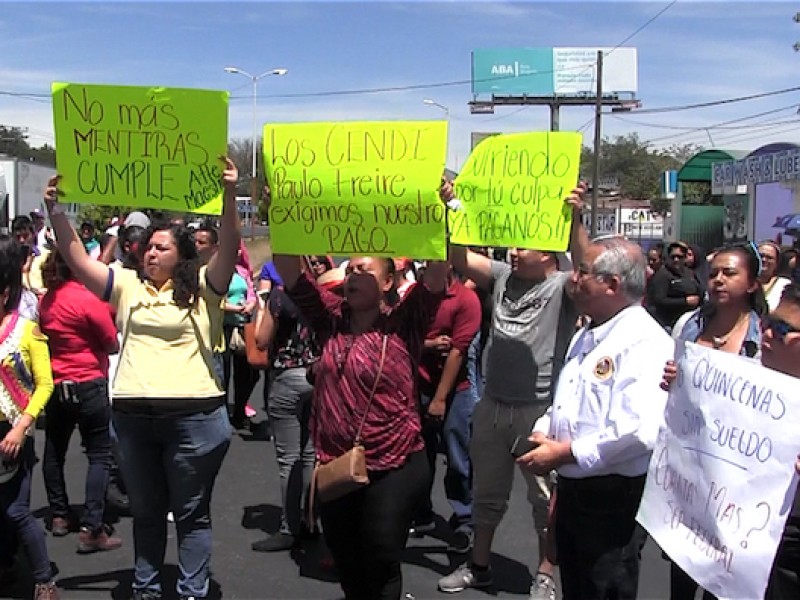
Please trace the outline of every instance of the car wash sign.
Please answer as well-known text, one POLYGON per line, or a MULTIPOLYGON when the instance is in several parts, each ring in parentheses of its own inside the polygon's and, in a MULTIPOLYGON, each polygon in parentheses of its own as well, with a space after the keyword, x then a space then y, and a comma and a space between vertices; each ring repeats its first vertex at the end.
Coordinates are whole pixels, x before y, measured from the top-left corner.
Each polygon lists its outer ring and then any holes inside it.
POLYGON ((737 187, 797 179, 800 178, 800 148, 786 150, 749 157, 744 159, 719 162, 712 164, 712 194, 717 195, 736 193, 737 187))

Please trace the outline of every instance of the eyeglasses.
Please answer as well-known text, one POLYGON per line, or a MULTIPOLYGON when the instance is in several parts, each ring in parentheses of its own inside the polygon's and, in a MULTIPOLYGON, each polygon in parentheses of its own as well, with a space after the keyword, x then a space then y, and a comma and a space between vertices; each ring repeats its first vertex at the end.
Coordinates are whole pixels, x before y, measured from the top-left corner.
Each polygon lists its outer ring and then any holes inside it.
POLYGON ((671 254, 669 255, 669 259, 674 261, 677 260, 683 260, 687 259, 685 254, 681 254, 675 253, 677 254, 671 254))
POLYGON ((762 327, 762 331, 766 332, 770 329, 777 340, 782 342, 788 333, 800 333, 800 328, 796 328, 785 321, 776 317, 768 316, 763 316, 761 321, 762 327))
POLYGON ((611 275, 610 273, 600 271, 596 271, 584 264, 579 264, 576 269, 576 272, 581 279, 585 277, 590 276, 594 277, 598 279, 602 279, 611 275))

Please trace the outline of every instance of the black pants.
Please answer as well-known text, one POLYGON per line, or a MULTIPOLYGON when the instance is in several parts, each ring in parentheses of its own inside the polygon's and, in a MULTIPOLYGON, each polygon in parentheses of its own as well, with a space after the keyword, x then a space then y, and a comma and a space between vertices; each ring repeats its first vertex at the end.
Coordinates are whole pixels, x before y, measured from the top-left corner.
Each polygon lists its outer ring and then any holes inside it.
POLYGON ((556 511, 556 537, 564 600, 634 600, 637 594, 641 550, 646 540, 646 532, 635 520, 646 477, 605 476, 577 479, 559 477, 556 511))
POLYGON ((424 452, 418 452, 409 456, 405 464, 400 468, 386 472, 370 473, 371 483, 366 487, 337 500, 322 504, 321 515, 325 539, 331 551, 340 576, 340 581, 346 600, 399 600, 402 592, 401 555, 405 547, 413 514, 427 490, 429 468, 424 452))
POLYGON ((787 521, 772 569, 767 590, 765 596, 765 600, 797 600, 800 596, 800 517, 794 517, 790 516, 787 521))
MULTIPOLYGON (((670 600, 691 600, 695 598, 696 592, 700 587, 698 583, 693 579, 675 563, 671 561, 670 566, 670 600)), ((705 590, 703 590, 702 600, 716 600, 716 596, 705 590)), ((795 597, 800 598, 800 596, 795 597)))
POLYGON ((234 403, 230 421, 238 426, 245 421, 245 407, 254 388, 260 376, 259 372, 251 367, 245 354, 230 351, 230 341, 235 326, 224 325, 226 348, 223 359, 224 388, 227 394, 231 377, 234 381, 234 403))
POLYGON ((44 480, 52 516, 66 518, 70 508, 64 476, 65 457, 69 446, 70 439, 77 424, 88 461, 88 469, 85 487, 85 509, 81 523, 95 531, 102 525, 106 491, 112 459, 110 429, 111 410, 108 395, 108 384, 106 379, 98 379, 76 384, 77 396, 74 403, 63 397, 61 386, 57 386, 54 394, 46 408, 46 435, 43 468, 44 480))

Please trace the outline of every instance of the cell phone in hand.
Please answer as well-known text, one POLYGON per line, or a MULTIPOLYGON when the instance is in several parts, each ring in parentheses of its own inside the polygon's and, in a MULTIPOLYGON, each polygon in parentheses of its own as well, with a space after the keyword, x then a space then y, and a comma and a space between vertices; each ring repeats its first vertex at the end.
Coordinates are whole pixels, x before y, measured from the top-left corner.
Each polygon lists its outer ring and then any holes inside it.
POLYGON ((514 458, 518 458, 538 447, 538 443, 528 439, 528 435, 517 435, 511 449, 511 453, 514 458))

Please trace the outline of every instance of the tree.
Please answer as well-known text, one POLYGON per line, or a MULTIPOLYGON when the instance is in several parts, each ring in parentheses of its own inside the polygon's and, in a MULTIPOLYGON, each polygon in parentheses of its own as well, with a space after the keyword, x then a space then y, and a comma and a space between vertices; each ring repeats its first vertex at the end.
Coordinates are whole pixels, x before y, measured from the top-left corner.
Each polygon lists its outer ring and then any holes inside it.
MULTIPOLYGON (((252 139, 233 138, 228 145, 228 155, 238 168, 240 176, 237 188, 237 195, 246 196, 251 196, 251 191, 252 179, 251 175, 252 165, 252 139)), ((265 184, 262 153, 260 152, 261 146, 261 140, 259 139, 256 144, 257 178, 257 190, 261 190, 265 184)))
MULTIPOLYGON (((637 134, 633 133, 625 136, 618 136, 612 139, 605 138, 601 141, 599 173, 601 178, 616 177, 619 182, 622 196, 648 203, 659 196, 659 185, 661 173, 666 170, 678 168, 682 163, 668 151, 651 149, 648 143, 640 141, 637 134)), ((590 179, 594 158, 593 148, 583 147, 581 165, 582 178, 590 179)))
POLYGON ((0 125, 0 155, 5 155, 25 160, 34 161, 41 164, 49 166, 55 166, 55 148, 46 144, 39 148, 32 148, 27 141, 27 135, 24 128, 4 126, 0 125))

